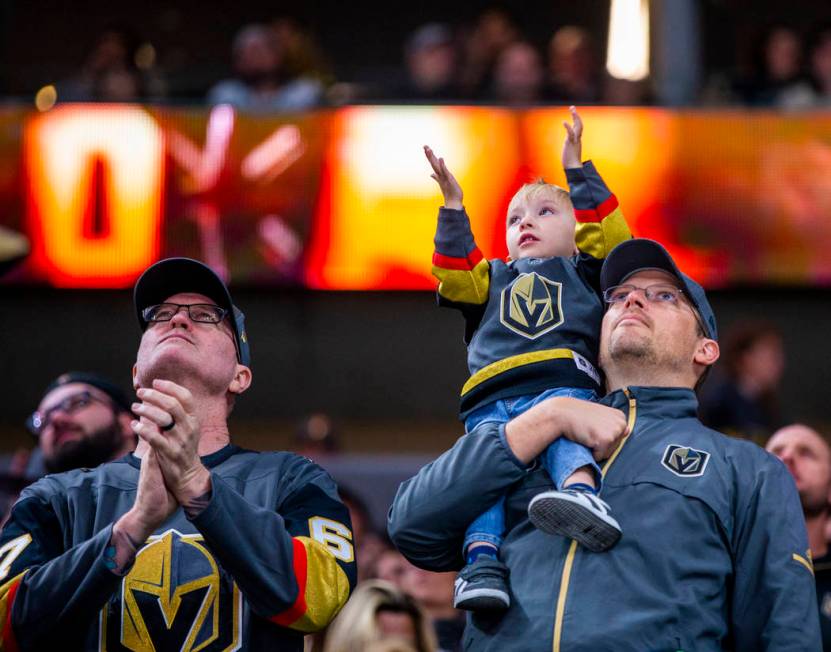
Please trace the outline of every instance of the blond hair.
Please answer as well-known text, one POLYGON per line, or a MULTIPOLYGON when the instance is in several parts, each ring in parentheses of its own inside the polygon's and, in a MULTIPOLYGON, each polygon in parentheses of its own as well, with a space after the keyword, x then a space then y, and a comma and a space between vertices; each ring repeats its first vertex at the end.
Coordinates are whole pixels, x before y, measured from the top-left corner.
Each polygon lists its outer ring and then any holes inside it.
POLYGON ((326 637, 324 652, 365 652, 374 643, 383 640, 383 635, 378 626, 377 616, 380 611, 389 611, 408 614, 413 622, 416 639, 413 652, 437 652, 437 643, 433 628, 424 611, 413 598, 391 583, 383 580, 368 580, 358 585, 347 603, 332 623, 326 637))
POLYGON ((567 190, 557 185, 548 183, 542 178, 538 178, 536 181, 523 184, 517 191, 511 199, 509 203, 509 213, 512 206, 517 202, 531 199, 542 193, 550 193, 555 201, 564 203, 570 207, 572 206, 570 195, 567 190))

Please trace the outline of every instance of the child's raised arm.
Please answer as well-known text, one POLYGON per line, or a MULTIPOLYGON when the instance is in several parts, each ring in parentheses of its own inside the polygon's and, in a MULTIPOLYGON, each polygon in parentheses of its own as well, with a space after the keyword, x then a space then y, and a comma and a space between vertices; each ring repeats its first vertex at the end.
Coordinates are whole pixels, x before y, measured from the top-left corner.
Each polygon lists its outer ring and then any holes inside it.
POLYGON ((617 199, 605 184, 591 161, 582 162, 582 143, 583 123, 575 107, 570 106, 572 124, 563 122, 567 135, 564 143, 562 161, 569 186, 571 199, 577 224, 575 236, 575 242, 579 251, 590 255, 597 259, 602 259, 619 243, 631 237, 630 230, 618 205, 617 199))
POLYGON ((433 170, 431 177, 438 183, 444 198, 444 206, 449 209, 460 210, 463 208, 463 193, 459 184, 453 175, 448 169, 443 158, 437 158, 432 149, 428 146, 424 146, 424 152, 433 170))
POLYGON ((567 132, 563 147, 562 160, 564 169, 573 169, 582 167, 582 141, 583 123, 575 107, 570 105, 569 109, 572 119, 572 126, 566 121, 562 122, 567 132))

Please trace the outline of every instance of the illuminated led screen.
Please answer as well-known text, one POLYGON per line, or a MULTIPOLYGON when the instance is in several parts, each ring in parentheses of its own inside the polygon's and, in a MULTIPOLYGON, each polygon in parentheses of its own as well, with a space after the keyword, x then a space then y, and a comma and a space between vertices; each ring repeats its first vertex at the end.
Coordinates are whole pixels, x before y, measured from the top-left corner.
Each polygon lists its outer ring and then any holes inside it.
MULTIPOLYGON (((430 267, 436 216, 442 198, 421 149, 427 143, 444 158, 462 185, 477 244, 488 257, 504 257, 505 208, 518 186, 539 177, 562 185, 566 182, 560 165, 565 107, 524 110, 487 107, 354 107, 296 115, 268 116, 237 113, 229 107, 191 110, 123 105, 61 105, 42 114, 13 108, 0 111, 0 194, 4 208, 0 221, 0 253, 4 233, 21 233, 30 241, 31 253, 3 282, 48 284, 59 287, 129 287, 144 268, 159 258, 183 255, 203 260, 236 285, 288 285, 328 290, 433 289, 430 267)), ((737 284, 831 285, 831 117, 820 114, 789 115, 759 112, 678 112, 662 109, 586 108, 581 111, 586 126, 583 149, 617 196, 635 234, 663 241, 687 272, 710 287, 737 284)))

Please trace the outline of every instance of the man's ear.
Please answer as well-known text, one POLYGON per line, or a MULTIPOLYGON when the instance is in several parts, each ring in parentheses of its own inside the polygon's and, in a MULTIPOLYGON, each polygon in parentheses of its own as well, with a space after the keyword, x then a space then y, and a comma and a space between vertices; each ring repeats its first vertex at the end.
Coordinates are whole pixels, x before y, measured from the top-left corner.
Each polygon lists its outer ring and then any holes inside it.
POLYGON ((132 382, 134 390, 138 390, 140 387, 137 377, 137 366, 135 363, 132 368, 132 382))
POLYGON ((702 337, 697 344, 693 360, 694 362, 704 366, 710 366, 716 362, 720 356, 720 349, 718 343, 714 340, 708 338, 702 337))
POLYGON ((252 373, 249 367, 237 363, 234 376, 229 386, 228 391, 233 394, 241 394, 248 389, 252 381, 252 373))

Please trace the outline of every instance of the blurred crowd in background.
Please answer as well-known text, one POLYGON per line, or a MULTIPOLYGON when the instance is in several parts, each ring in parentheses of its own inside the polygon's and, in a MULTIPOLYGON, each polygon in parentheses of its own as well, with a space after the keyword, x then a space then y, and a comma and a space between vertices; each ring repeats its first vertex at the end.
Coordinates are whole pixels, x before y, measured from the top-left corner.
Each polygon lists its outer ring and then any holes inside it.
MULTIPOLYGON (((364 70, 335 64, 341 53, 325 51, 316 32, 295 18, 279 17, 267 22, 246 24, 236 30, 226 63, 224 79, 207 79, 204 74, 183 75, 176 55, 155 44, 152 34, 140 34, 135 28, 113 24, 99 33, 73 75, 48 82, 49 96, 57 101, 227 103, 248 111, 298 110, 360 102, 477 102, 510 105, 531 105, 541 103, 636 105, 662 103, 649 78, 632 82, 610 76, 604 63, 607 35, 578 25, 558 25, 544 41, 526 35, 509 11, 489 8, 465 23, 427 22, 413 30, 400 46, 400 61, 364 70)), ((831 106, 831 25, 805 30, 782 25, 758 26, 742 43, 729 66, 707 66, 697 81, 691 103, 707 106, 730 105, 800 109, 831 106)), ((39 71, 45 84, 50 73, 39 71)))

